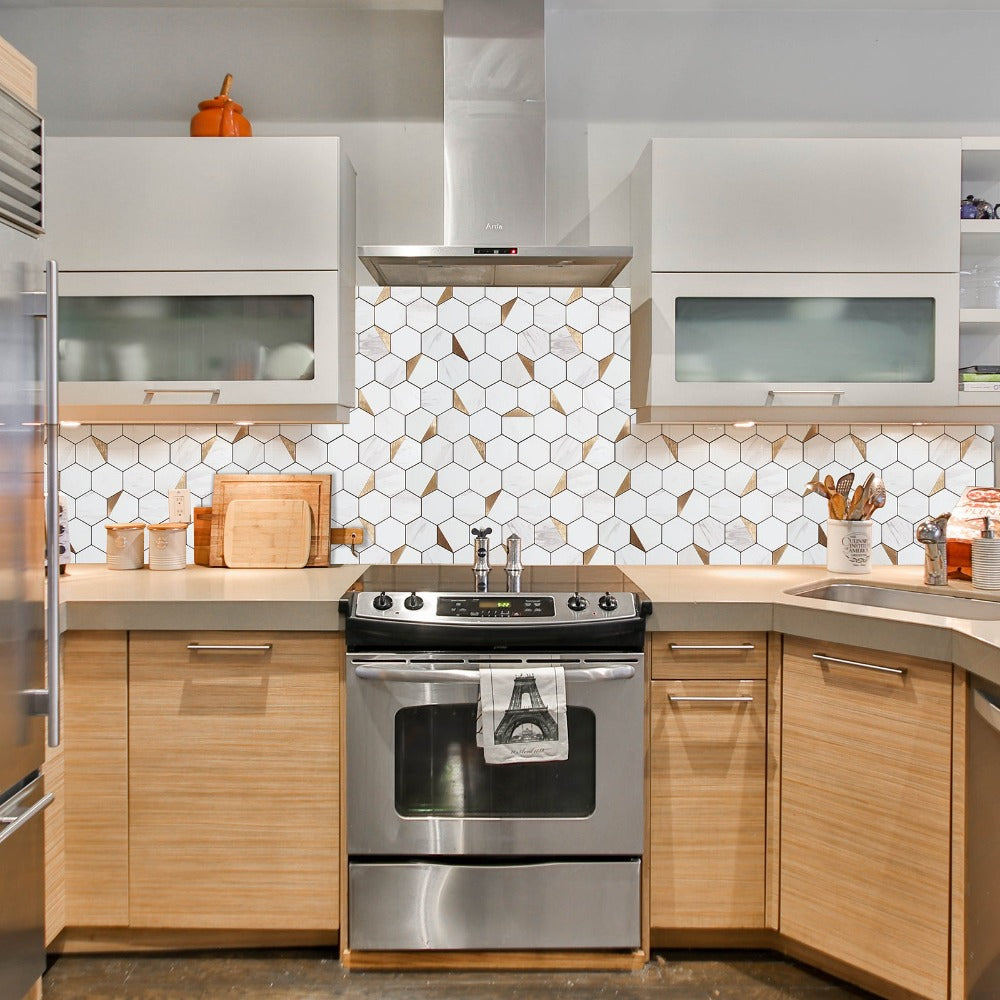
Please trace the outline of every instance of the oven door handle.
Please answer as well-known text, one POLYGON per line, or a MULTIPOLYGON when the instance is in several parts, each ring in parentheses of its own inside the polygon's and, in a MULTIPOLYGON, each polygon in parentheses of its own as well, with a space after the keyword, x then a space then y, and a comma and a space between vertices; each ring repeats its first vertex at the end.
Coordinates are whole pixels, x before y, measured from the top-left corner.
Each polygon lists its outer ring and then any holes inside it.
MULTIPOLYGON (((358 665, 355 669, 355 674, 359 679, 395 682, 420 683, 424 684, 445 682, 460 683, 480 683, 480 670, 468 669, 423 669, 387 668, 358 665)), ((628 680, 635 676, 635 666, 627 664, 619 665, 567 670, 565 676, 567 681, 581 681, 590 682, 628 680)))

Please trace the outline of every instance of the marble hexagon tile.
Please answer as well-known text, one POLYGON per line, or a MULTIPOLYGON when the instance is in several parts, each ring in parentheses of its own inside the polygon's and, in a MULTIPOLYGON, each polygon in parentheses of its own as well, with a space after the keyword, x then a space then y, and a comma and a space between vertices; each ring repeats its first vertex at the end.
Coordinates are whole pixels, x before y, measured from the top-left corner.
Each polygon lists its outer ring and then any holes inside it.
MULTIPOLYGON (((477 522, 494 525, 494 538, 517 530, 527 564, 622 563, 784 563, 825 561, 823 500, 800 495, 812 473, 877 472, 886 479, 889 499, 876 518, 875 559, 880 562, 919 562, 923 555, 913 541, 913 525, 927 513, 950 509, 966 484, 993 484, 993 428, 968 426, 638 425, 628 404, 629 310, 627 289, 361 288, 356 302, 358 406, 347 425, 91 426, 65 429, 60 441, 61 483, 69 504, 71 539, 78 561, 103 561, 108 520, 164 520, 167 490, 181 484, 191 489, 195 505, 209 503, 214 472, 330 472, 333 478, 332 520, 337 524, 365 523, 369 530, 362 558, 371 562, 464 564, 472 560, 469 527, 477 522)), ((347 548, 333 552, 335 560, 353 559, 347 548)))

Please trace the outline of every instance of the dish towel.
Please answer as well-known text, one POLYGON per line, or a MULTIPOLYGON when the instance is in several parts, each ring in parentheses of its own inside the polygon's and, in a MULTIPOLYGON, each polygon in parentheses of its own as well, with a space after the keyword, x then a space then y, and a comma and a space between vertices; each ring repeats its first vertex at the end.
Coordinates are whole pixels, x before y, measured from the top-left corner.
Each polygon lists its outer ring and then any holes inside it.
POLYGON ((568 756, 568 738, 564 668, 556 666, 525 666, 513 669, 480 666, 480 702, 477 720, 477 745, 483 747, 486 764, 494 764, 567 760, 568 756))

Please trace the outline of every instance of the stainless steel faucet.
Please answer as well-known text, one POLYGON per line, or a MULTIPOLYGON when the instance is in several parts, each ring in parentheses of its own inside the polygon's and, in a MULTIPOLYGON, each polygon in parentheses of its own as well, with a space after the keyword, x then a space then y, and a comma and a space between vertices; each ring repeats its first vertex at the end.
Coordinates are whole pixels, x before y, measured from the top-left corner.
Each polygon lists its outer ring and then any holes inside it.
POLYGON ((515 532, 507 537, 505 545, 507 556, 505 570, 507 577, 507 591, 511 593, 519 593, 523 565, 521 561, 521 539, 515 532))
POLYGON ((483 593, 488 592, 490 567, 489 560, 489 549, 488 536, 493 532, 491 527, 472 528, 471 532, 475 539, 474 561, 472 569, 475 583, 474 591, 483 593))
POLYGON ((916 540, 925 546, 924 584, 934 586, 946 586, 948 582, 947 551, 947 523, 950 517, 950 512, 933 517, 927 517, 916 525, 916 540))

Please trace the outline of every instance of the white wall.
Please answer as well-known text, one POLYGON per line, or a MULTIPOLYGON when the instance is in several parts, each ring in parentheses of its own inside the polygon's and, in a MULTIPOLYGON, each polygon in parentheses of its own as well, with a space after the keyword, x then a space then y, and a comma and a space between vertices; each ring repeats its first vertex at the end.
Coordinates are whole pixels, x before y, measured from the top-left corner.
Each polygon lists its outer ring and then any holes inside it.
MULTIPOLYGON (((650 2, 614 2, 608 11, 595 1, 548 0, 549 239, 603 243, 628 242, 625 177, 649 136, 690 134, 955 135, 1000 133, 1000 62, 992 53, 1000 34, 1000 13, 993 11, 913 10, 665 10, 650 2)), ((332 133, 343 135, 359 173, 358 239, 360 243, 435 242, 442 236, 441 14, 433 11, 392 11, 280 6, 269 7, 41 7, 0 9, 0 33, 37 62, 40 70, 40 98, 51 134, 183 134, 198 100, 214 94, 226 70, 235 74, 234 90, 259 134, 332 133)), ((711 210, 713 192, 705 191, 706 210, 711 210)))

